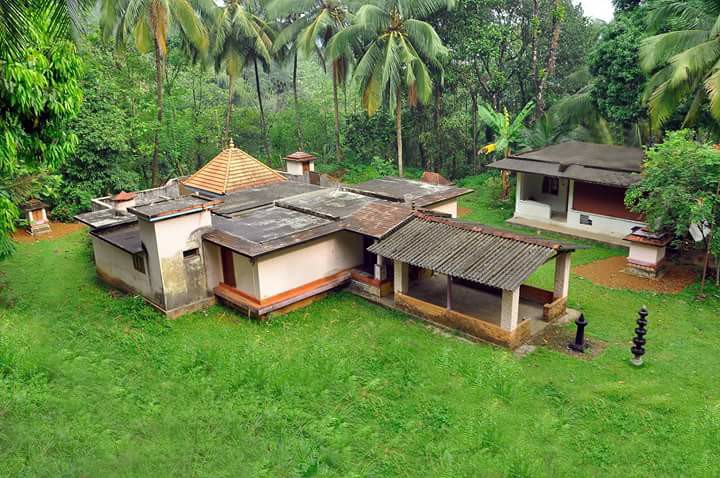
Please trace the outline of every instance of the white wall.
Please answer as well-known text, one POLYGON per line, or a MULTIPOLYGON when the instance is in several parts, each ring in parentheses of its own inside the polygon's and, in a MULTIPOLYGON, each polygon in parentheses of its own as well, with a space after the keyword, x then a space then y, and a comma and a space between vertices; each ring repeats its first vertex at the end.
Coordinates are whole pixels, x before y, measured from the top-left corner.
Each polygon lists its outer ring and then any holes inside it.
POLYGON ((304 285, 310 282, 321 279, 362 264, 363 260, 363 242, 361 236, 347 232, 339 232, 315 241, 272 253, 259 258, 257 262, 259 283, 260 300, 265 299, 304 285))
POLYGON ((146 274, 134 270, 133 255, 96 237, 92 237, 93 248, 96 267, 101 276, 115 282, 111 284, 148 297, 151 295, 151 291, 148 273, 146 264, 146 274))
POLYGON ((534 201, 526 200, 516 201, 516 206, 515 215, 517 216, 550 221, 552 215, 552 211, 550 205, 534 201))
POLYGON ((523 173, 518 173, 517 178, 517 199, 532 201, 549 205, 552 212, 564 213, 567 208, 568 202, 569 180, 560 178, 559 183, 558 195, 546 194, 542 193, 543 176, 539 175, 523 173))
POLYGON ((442 213, 450 214, 452 218, 456 218, 458 214, 457 198, 452 199, 433 204, 424 208, 430 210, 442 213))
POLYGON ((662 261, 665 256, 666 251, 666 247, 658 247, 650 245, 637 243, 632 242, 630 246, 628 258, 642 264, 655 265, 662 261))

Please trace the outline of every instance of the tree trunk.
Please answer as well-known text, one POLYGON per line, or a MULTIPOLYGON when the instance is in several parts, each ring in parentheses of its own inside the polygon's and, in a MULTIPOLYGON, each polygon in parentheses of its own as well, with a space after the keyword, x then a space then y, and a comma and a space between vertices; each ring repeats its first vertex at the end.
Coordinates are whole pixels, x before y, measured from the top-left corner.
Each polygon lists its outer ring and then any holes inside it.
POLYGON ((342 154, 340 142, 340 133, 339 112, 338 89, 338 74, 337 61, 332 61, 333 91, 334 113, 335 142, 336 144, 336 162, 342 162, 342 154))
POLYGON ((561 31, 562 15, 562 10, 563 6, 561 0, 554 0, 553 23, 553 28, 546 70, 542 77, 537 93, 536 108, 535 115, 538 119, 544 112, 544 94, 547 84, 548 78, 553 77, 556 67, 557 53, 561 31))
POLYGON ((156 90, 157 112, 157 122, 154 134, 154 140, 151 172, 151 183, 153 187, 159 186, 159 138, 162 125, 163 115, 163 59, 159 44, 155 40, 155 55, 156 77, 156 90))
POLYGON ((261 116, 261 125, 263 138, 263 142, 266 160, 269 164, 270 161, 270 151, 267 134, 267 129, 266 124, 260 84, 258 66, 257 62, 257 58, 253 58, 256 88, 258 98, 258 102, 261 116))
POLYGON ((402 115, 402 103, 401 92, 400 88, 397 88, 396 97, 396 122, 397 144, 398 171, 400 177, 404 177, 403 158, 402 130, 401 113, 402 115))
POLYGON ((477 173, 478 153, 478 146, 477 142, 478 136, 478 124, 477 120, 478 110, 478 103, 477 92, 473 91, 471 95, 472 107, 472 154, 471 158, 472 158, 473 171, 477 173))
MULTIPOLYGON (((713 222, 709 224, 710 230, 706 239, 707 241, 707 245, 705 258, 702 276, 700 293, 699 297, 704 299, 704 292, 707 275, 711 253, 712 247, 713 232, 717 226, 715 219, 716 213, 715 207, 713 207, 711 213, 712 221, 713 222)), ((719 180, 716 189, 716 196, 720 197, 720 182, 719 180)))
POLYGON ((297 77, 298 55, 296 50, 294 55, 293 70, 293 77, 292 81, 293 87, 293 92, 295 109, 296 123, 298 138, 298 144, 300 150, 304 150, 304 141, 298 96, 297 85, 297 77))
MULTIPOLYGON (((541 80, 538 65, 538 35, 540 26, 539 25, 539 0, 533 0, 533 4, 531 22, 530 28, 532 29, 531 34, 531 72, 536 94, 541 90, 541 80)), ((536 108, 535 115, 537 119, 538 108, 536 102, 536 108)))
POLYGON ((226 116, 223 143, 228 144, 231 134, 230 127, 231 129, 232 108, 234 92, 234 77, 231 73, 229 76, 228 97, 227 109, 226 116))

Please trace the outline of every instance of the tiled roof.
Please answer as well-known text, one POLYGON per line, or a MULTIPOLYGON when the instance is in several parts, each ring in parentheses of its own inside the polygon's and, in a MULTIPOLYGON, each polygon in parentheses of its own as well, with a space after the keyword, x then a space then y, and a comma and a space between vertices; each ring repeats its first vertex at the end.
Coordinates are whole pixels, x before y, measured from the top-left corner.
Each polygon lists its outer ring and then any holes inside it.
POLYGON ((240 149, 231 146, 224 150, 189 178, 182 183, 187 186, 218 194, 224 194, 239 189, 264 185, 287 180, 282 175, 272 169, 240 149))
POLYGON ((127 201, 135 198, 138 195, 134 192, 130 192, 122 191, 118 193, 111 197, 111 200, 116 201, 127 201))
POLYGON ((297 161, 302 162, 313 161, 317 159, 316 157, 311 154, 307 153, 303 151, 299 151, 286 156, 284 159, 292 161, 297 161))
POLYGON ((518 287, 539 267, 560 252, 575 250, 572 246, 493 229, 482 225, 447 219, 416 213, 415 217, 367 249, 388 259, 398 260, 413 265, 501 289, 512 290, 518 287))

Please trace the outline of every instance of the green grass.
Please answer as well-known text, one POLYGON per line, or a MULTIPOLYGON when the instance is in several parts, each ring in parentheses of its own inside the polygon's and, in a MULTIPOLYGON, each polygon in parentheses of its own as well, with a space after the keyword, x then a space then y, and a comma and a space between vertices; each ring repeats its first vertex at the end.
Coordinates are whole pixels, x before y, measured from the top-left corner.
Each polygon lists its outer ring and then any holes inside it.
MULTIPOLYGON (((577 476, 714 476, 720 468, 720 300, 715 296, 702 304, 693 300, 696 288, 676 296, 608 290, 574 276, 571 285, 571 306, 583 309, 590 323, 588 333, 609 342, 609 348, 594 361, 581 361, 544 348, 520 360, 502 348, 466 343, 343 292, 267 323, 250 322, 222 306, 167 322, 137 299, 115 297, 95 280, 88 240, 80 233, 55 241, 20 246, 15 257, 1 264, 14 306, 0 310, 0 476, 577 476), (651 311, 646 366, 636 370, 627 363, 636 310, 645 303, 651 311)), ((489 209, 487 194, 483 190, 465 199, 477 217, 499 226, 505 213, 489 209)), ((596 247, 577 253, 577 263, 620 253, 614 248, 596 247)), ((542 269, 533 280, 544 286, 551 280, 551 269, 542 269)))

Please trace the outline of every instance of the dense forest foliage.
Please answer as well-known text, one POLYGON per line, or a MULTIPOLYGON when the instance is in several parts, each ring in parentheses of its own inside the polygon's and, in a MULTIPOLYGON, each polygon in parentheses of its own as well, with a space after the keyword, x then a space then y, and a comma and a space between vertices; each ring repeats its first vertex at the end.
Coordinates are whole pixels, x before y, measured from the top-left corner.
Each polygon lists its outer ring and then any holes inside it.
POLYGON ((540 147, 570 138, 615 144, 644 145, 663 140, 664 130, 692 126, 701 140, 717 140, 720 105, 716 24, 719 12, 715 1, 615 1, 615 19, 608 24, 587 18, 572 0, 382 0, 363 2, 336 0, 88 0, 67 2, 55 0, 0 1, 0 58, 3 144, 0 150, 2 218, 5 234, 17 223, 19 202, 33 194, 52 202, 54 217, 65 220, 88 208, 91 197, 160 184, 170 178, 189 174, 217 154, 231 136, 238 147, 279 168, 283 156, 301 148, 319 156, 319 169, 347 179, 375 174, 435 170, 452 179, 479 172, 486 163, 511 151, 540 147))

